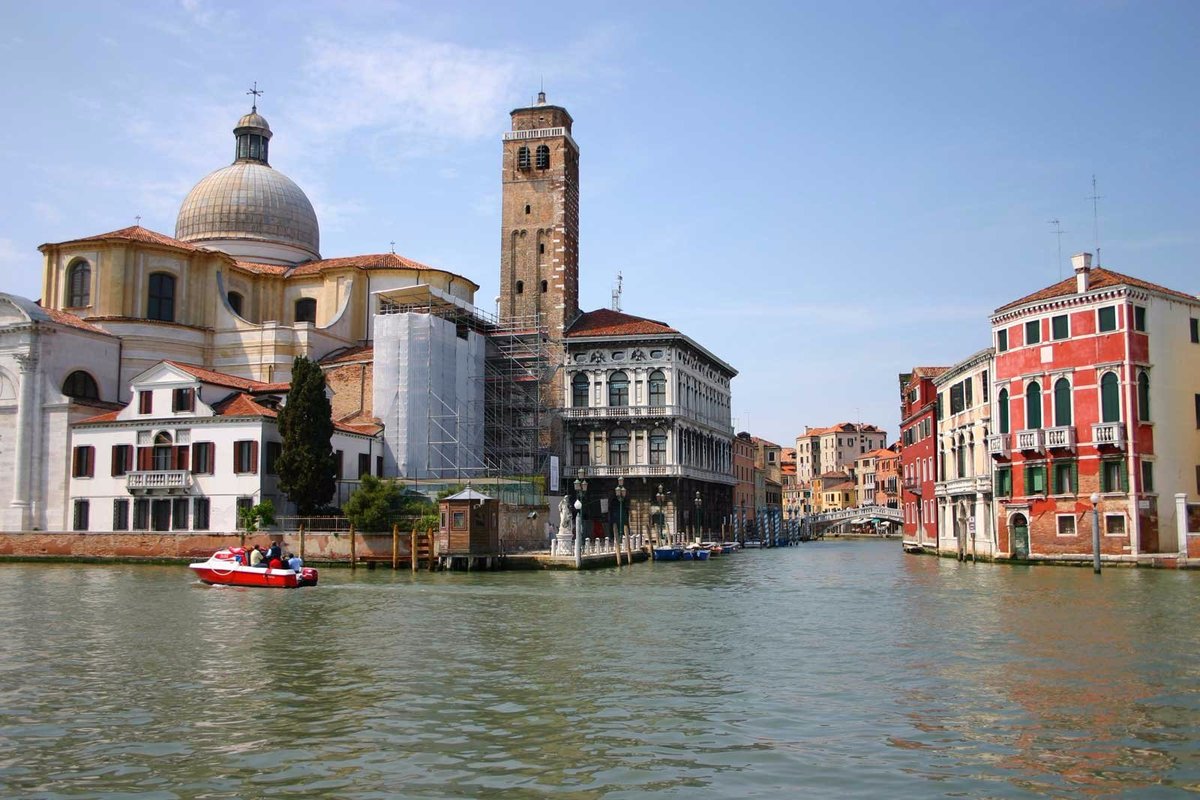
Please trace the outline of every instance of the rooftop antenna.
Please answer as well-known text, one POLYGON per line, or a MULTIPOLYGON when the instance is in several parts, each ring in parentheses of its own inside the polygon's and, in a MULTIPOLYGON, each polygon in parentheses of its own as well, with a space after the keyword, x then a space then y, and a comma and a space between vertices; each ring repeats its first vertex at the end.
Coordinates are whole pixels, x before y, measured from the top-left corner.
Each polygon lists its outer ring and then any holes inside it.
POLYGON ((391 250, 391 254, 395 254, 395 242, 394 240, 390 242, 391 250))
POLYGON ((252 89, 247 91, 246 93, 253 96, 254 98, 252 102, 252 113, 257 113, 257 98, 265 92, 257 89, 257 84, 256 80, 253 84, 252 89))
POLYGON ((619 312, 621 311, 621 299, 623 280, 621 272, 618 273, 615 285, 612 291, 612 310, 619 312))
POLYGON ((136 215, 135 218, 135 226, 141 227, 140 226, 141 215, 136 215))
POLYGON ((1103 198, 1097 194, 1096 176, 1093 173, 1092 180, 1093 195, 1086 199, 1093 200, 1094 236, 1096 253, 1096 266, 1099 267, 1101 263, 1100 258, 1100 248, 1098 228, 1098 200, 1103 198))
POLYGON ((1057 261, 1059 278, 1062 279, 1063 275, 1063 266, 1062 257, 1061 238, 1064 232, 1061 228, 1061 224, 1059 219, 1056 218, 1048 221, 1048 224, 1056 226, 1055 233, 1057 237, 1058 247, 1058 256, 1057 261))

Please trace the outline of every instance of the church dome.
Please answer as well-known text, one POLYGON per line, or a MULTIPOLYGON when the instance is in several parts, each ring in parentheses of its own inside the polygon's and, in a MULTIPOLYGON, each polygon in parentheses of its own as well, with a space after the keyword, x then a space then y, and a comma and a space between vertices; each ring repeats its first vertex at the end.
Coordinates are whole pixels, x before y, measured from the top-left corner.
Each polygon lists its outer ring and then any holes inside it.
POLYGON ((289 178, 269 165, 267 157, 271 132, 266 120, 254 110, 240 119, 234 131, 237 143, 234 163, 210 174, 197 183, 187 195, 177 217, 175 238, 187 242, 207 245, 243 259, 283 264, 295 264, 319 258, 319 226, 313 206, 302 190, 289 178))

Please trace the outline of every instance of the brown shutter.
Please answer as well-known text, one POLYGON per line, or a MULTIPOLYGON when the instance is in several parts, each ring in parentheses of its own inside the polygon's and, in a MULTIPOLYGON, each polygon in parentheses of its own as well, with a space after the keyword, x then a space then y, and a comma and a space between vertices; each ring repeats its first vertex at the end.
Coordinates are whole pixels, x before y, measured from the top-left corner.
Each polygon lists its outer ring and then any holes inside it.
POLYGON ((189 466, 189 446, 185 445, 180 445, 175 447, 175 463, 173 468, 177 470, 187 470, 189 466))
POLYGON ((152 469, 153 461, 152 449, 149 447, 138 447, 137 459, 138 471, 148 471, 152 469))
POLYGON ((239 472, 238 454, 239 452, 239 442, 235 442, 232 450, 233 466, 233 470, 235 474, 239 472))
POLYGON ((134 457, 135 455, 133 446, 125 446, 123 453, 124 453, 124 468, 126 472, 133 471, 134 467, 134 457))
POLYGON ((250 444, 250 472, 256 475, 259 471, 259 443, 253 440, 250 444))
POLYGON ((120 475, 124 464, 124 452, 121 445, 112 445, 111 468, 111 476, 116 476, 120 475))

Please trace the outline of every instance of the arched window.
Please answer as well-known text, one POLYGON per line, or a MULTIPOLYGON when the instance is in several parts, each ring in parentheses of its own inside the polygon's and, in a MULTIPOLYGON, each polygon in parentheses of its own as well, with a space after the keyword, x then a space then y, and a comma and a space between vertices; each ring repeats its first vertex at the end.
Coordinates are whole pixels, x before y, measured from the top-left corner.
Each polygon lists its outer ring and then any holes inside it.
POLYGON ((148 291, 147 318, 153 320, 173 322, 175 318, 175 288, 176 280, 174 276, 166 273, 154 273, 149 276, 148 291))
POLYGON ((666 381, 664 373, 660 370, 656 370, 649 375, 649 404, 653 407, 661 407, 666 405, 666 381))
POLYGON ((526 170, 530 168, 530 153, 529 148, 525 146, 521 146, 518 150, 517 157, 517 164, 519 169, 526 170))
POLYGON ((651 465, 665 465, 667 462, 667 435, 664 430, 655 428, 651 431, 650 438, 649 456, 651 465))
POLYGON ((1119 381, 1116 372, 1106 372, 1101 379, 1101 422, 1120 422, 1119 381))
POLYGON ((83 371, 75 371, 68 375, 62 386, 62 393, 70 398, 99 400, 99 392, 97 384, 93 377, 88 373, 83 371))
POLYGON ((172 468, 173 442, 169 433, 163 431, 155 435, 153 449, 153 469, 157 471, 169 470, 172 468))
POLYGON ((1138 376, 1137 386, 1138 406, 1138 419, 1141 421, 1150 421, 1150 399, 1149 395, 1150 385, 1148 374, 1146 371, 1141 371, 1138 376))
POLYGON ((516 294, 523 294, 524 285, 522 280, 518 280, 516 283, 516 294))
POLYGON ((999 434, 1007 434, 1010 432, 1009 419, 1009 394, 1007 389, 1003 389, 998 393, 997 400, 999 421, 998 430, 999 434))
POLYGON ((230 291, 227 295, 228 302, 233 311, 240 316, 243 314, 243 297, 239 292, 230 291))
POLYGON ((1040 429, 1042 426, 1042 396, 1040 384, 1036 381, 1028 383, 1026 391, 1026 429, 1040 429))
POLYGON ((580 373, 575 375, 572 381, 572 407, 579 408, 584 408, 589 406, 589 380, 585 374, 580 373))
POLYGON ((629 464, 629 436, 628 432, 622 429, 615 429, 609 436, 609 460, 608 462, 610 466, 623 466, 629 464))
POLYGON ((85 307, 90 305, 90 294, 91 272, 90 265, 85 260, 75 260, 68 269, 68 296, 66 306, 71 307, 85 307))
POLYGON ((621 370, 613 373, 609 376, 608 387, 608 405, 611 407, 621 407, 628 406, 629 396, 629 386, 627 374, 621 370))
POLYGON ((548 145, 538 145, 536 152, 536 167, 540 170, 545 170, 549 168, 550 164, 550 151, 548 145))
POLYGON ((306 322, 315 324, 316 320, 317 301, 313 298, 301 298, 295 302, 294 312, 295 316, 295 323, 306 322))
POLYGON ((1059 378, 1054 385, 1054 423, 1056 427, 1063 427, 1072 425, 1071 388, 1070 382, 1065 378, 1059 378))
POLYGON ((589 437, 586 431, 577 431, 572 438, 572 464, 575 466, 586 466, 590 463, 589 442, 589 437))

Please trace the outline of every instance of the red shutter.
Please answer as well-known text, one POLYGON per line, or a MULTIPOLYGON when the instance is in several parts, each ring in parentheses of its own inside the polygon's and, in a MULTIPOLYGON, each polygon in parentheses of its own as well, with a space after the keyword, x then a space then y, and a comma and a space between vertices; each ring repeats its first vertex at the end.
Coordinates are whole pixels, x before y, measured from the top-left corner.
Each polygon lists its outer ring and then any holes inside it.
POLYGON ((238 460, 239 448, 240 442, 235 442, 232 449, 233 463, 233 470, 235 474, 239 472, 240 465, 238 460))
POLYGON ((258 467, 259 442, 253 440, 250 444, 250 472, 253 474, 257 474, 259 470, 258 467))
POLYGON ((138 471, 151 471, 153 464, 153 457, 152 448, 148 447, 138 447, 137 460, 138 471))
POLYGON ((111 468, 111 476, 117 476, 121 474, 124 466, 124 452, 121 445, 112 445, 111 468))
POLYGON ((175 446, 174 454, 175 458, 174 469, 179 470, 187 470, 189 467, 189 446, 185 445, 175 446))
POLYGON ((124 453, 124 469, 126 472, 133 471, 134 467, 134 448, 131 446, 125 446, 123 453, 124 453))

